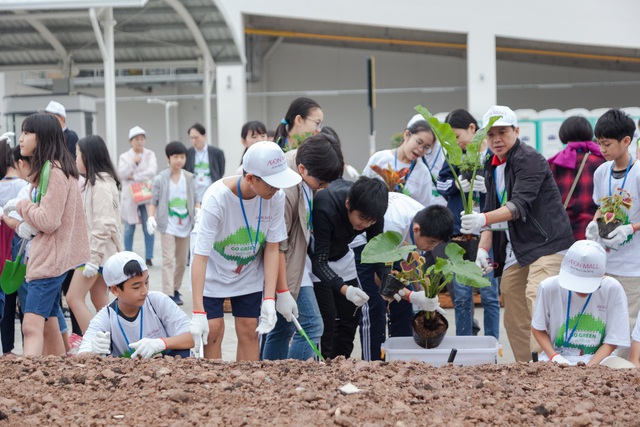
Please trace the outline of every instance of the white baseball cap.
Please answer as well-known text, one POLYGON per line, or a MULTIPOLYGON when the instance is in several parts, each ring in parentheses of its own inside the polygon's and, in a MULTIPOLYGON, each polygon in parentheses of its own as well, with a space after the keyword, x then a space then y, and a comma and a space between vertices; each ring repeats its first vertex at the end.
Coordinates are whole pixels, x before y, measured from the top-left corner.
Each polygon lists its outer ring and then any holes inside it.
POLYGON ((598 289, 605 273, 606 257, 606 253, 603 247, 599 244, 593 241, 587 240, 581 240, 574 243, 568 250, 563 259, 560 270, 558 280, 561 287, 570 291, 582 293, 591 293, 598 289))
POLYGON ((406 128, 408 128, 412 126, 415 123, 419 121, 426 121, 426 119, 420 114, 416 114, 411 118, 407 124, 406 128))
POLYGON ((291 187, 301 182, 301 176, 289 168, 283 151, 276 143, 269 141, 260 141, 251 145, 243 157, 243 170, 260 178, 270 186, 281 189, 291 187))
POLYGON ((145 130, 138 126, 135 126, 129 130, 129 140, 130 140, 136 136, 141 135, 145 135, 146 137, 146 133, 145 130))
POLYGON ((61 116, 65 118, 66 118, 66 112, 65 107, 61 104, 57 102, 52 100, 48 104, 44 111, 50 113, 61 116))
POLYGON ((102 275, 105 282, 108 287, 114 286, 120 284, 133 277, 124 273, 124 266, 131 261, 136 261, 140 266, 142 272, 147 271, 146 262, 136 253, 128 251, 123 251, 115 254, 108 258, 103 267, 102 275))
POLYGON ((501 126, 509 126, 518 127, 518 123, 516 114, 509 107, 505 106, 494 105, 484 114, 483 119, 483 129, 489 124, 491 117, 498 116, 502 116, 497 121, 493 123, 492 127, 501 126))

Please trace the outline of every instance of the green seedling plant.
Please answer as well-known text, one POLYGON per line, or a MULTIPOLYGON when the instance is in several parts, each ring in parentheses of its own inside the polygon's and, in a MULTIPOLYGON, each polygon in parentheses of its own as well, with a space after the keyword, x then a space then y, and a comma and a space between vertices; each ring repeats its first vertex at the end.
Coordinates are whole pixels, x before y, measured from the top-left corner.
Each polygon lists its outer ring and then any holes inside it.
POLYGON ((473 212, 474 201, 473 196, 473 190, 476 174, 476 172, 484 167, 485 156, 481 152, 481 145, 486 136, 488 129, 502 116, 492 116, 488 125, 484 128, 477 131, 472 140, 467 146, 464 155, 453 130, 449 124, 441 122, 424 107, 419 105, 414 108, 429 124, 445 153, 445 160, 454 177, 458 188, 461 188, 461 181, 459 176, 456 172, 454 166, 458 167, 460 171, 466 172, 470 173, 470 190, 468 195, 461 194, 465 214, 469 214, 473 212))
MULTIPOLYGON (((474 262, 463 259, 465 250, 455 243, 449 243, 445 249, 446 259, 437 257, 435 265, 425 268, 425 258, 416 249, 416 245, 409 245, 404 242, 400 233, 393 231, 388 231, 373 238, 362 251, 361 258, 361 263, 383 263, 390 265, 397 261, 401 261, 401 269, 392 273, 407 286, 413 284, 415 289, 419 286, 423 288, 427 297, 434 298, 456 277, 461 284, 477 288, 490 286, 490 282, 483 276, 483 272, 474 262)), ((424 316, 428 319, 434 316, 436 312, 426 312, 424 316)))

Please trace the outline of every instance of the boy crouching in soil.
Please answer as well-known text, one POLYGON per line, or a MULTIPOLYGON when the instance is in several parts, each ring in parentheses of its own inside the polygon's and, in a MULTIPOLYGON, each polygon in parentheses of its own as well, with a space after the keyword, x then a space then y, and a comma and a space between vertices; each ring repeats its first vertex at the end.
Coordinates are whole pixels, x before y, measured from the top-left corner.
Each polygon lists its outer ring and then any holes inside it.
POLYGON ((195 346, 189 330, 189 318, 173 301, 170 297, 160 292, 149 292, 149 276, 145 260, 135 253, 124 251, 111 256, 106 262, 103 268, 104 281, 116 297, 113 302, 99 311, 91 321, 82 341, 79 353, 92 353, 122 357, 136 357, 149 358, 158 353, 172 356, 179 355, 183 357, 189 356, 189 349, 195 346))

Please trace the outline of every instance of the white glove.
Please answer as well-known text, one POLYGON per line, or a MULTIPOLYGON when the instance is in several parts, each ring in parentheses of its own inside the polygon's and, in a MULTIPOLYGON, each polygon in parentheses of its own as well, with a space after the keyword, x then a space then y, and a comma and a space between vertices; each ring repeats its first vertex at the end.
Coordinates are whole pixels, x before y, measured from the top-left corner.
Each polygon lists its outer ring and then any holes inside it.
POLYGON ((432 312, 436 311, 439 306, 439 299, 437 296, 433 298, 427 297, 424 291, 411 291, 407 289, 401 289, 398 293, 402 296, 407 296, 410 303, 417 305, 420 309, 425 311, 432 312))
POLYGON ((149 216, 146 222, 147 233, 150 235, 152 235, 154 234, 157 227, 157 223, 155 219, 155 217, 151 216, 150 218, 149 216))
POLYGON ((11 142, 11 138, 16 136, 15 135, 13 132, 6 132, 1 135, 0 136, 0 142, 3 141, 5 141, 10 144, 11 142))
POLYGON ((461 192, 468 193, 470 189, 470 183, 469 181, 465 179, 461 179, 458 187, 461 192))
POLYGON ((298 318, 298 309, 297 304, 289 290, 277 293, 276 305, 276 309, 288 322, 292 322, 292 317, 298 318))
POLYGON ((598 225, 596 221, 591 221, 588 225, 585 231, 585 235, 587 240, 597 241, 599 236, 598 225))
POLYGON ((190 321, 189 328, 195 343, 194 347, 196 350, 200 348, 200 343, 201 339, 204 345, 208 344, 207 343, 209 331, 209 326, 206 313, 193 313, 190 321))
POLYGON ((460 232, 463 234, 477 234, 480 232, 481 228, 487 225, 486 215, 482 213, 478 213, 474 212, 470 214, 466 214, 463 212, 461 212, 461 227, 460 232))
POLYGON ((96 276, 98 272, 99 267, 97 265, 90 263, 86 263, 82 272, 83 276, 87 278, 92 278, 96 276))
POLYGON ((346 292, 346 298, 351 302, 358 307, 362 306, 369 300, 369 296, 364 291, 357 287, 353 286, 348 286, 346 292))
POLYGON ((262 302, 258 328, 256 328, 256 332, 263 335, 268 333, 274 328, 277 321, 275 302, 273 299, 266 299, 262 302))
POLYGON ((96 332, 92 341, 92 352, 97 354, 106 355, 111 354, 111 349, 110 351, 111 343, 110 332, 104 332, 98 331, 100 332, 96 332))
POLYGON ((24 221, 19 224, 19 225, 17 229, 17 235, 23 239, 30 240, 40 231, 26 222, 24 221))
POLYGON ((478 247, 476 258, 475 262, 477 266, 483 270, 483 274, 486 274, 490 272, 493 268, 490 266, 489 261, 489 255, 487 251, 483 248, 478 247))
POLYGON ((555 354, 550 360, 554 363, 564 365, 571 365, 571 362, 559 354, 555 354))
POLYGON ((626 224, 618 227, 609 234, 606 239, 602 239, 602 242, 607 246, 611 248, 615 248, 623 243, 627 240, 628 236, 632 235, 635 231, 632 224, 626 224))
POLYGON ((156 354, 167 349, 167 346, 164 340, 160 338, 144 338, 139 341, 129 344, 130 349, 131 348, 136 350, 131 356, 132 359, 136 357, 146 358, 150 358, 156 354))
POLYGON ((474 186, 473 188, 474 192, 486 193, 487 189, 486 190, 485 178, 482 176, 476 176, 474 182, 474 186))
POLYGON ((3 210, 4 215, 8 215, 12 212, 16 210, 16 206, 18 201, 22 199, 16 198, 10 200, 4 205, 3 210))

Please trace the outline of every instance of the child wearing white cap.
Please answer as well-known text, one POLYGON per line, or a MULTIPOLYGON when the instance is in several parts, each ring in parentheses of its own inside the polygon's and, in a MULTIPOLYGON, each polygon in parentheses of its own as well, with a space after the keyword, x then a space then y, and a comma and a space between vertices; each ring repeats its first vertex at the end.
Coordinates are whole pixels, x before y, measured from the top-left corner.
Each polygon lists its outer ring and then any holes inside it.
POLYGON ((101 309, 91 321, 80 346, 79 353, 92 353, 122 357, 133 357, 149 358, 156 354, 189 356, 189 350, 194 344, 189 329, 189 317, 163 292, 149 292, 149 276, 145 261, 136 253, 123 251, 115 254, 108 258, 103 267, 103 279, 116 299, 110 304, 101 309))
POLYGON ((301 177, 288 167, 284 153, 277 144, 269 141, 260 141, 252 145, 243 156, 243 175, 220 179, 211 185, 204 194, 200 214, 194 230, 191 270, 193 297, 193 314, 190 325, 191 332, 198 348, 201 338, 204 344, 204 355, 208 358, 221 358, 221 343, 224 335, 223 304, 225 298, 230 298, 232 306, 238 340, 237 360, 259 360, 259 345, 257 333, 266 334, 274 328, 276 321, 276 309, 287 319, 298 310, 295 301, 289 292, 278 293, 278 307, 275 301, 279 262, 279 243, 287 238, 284 216, 285 194, 279 189, 293 186, 301 182, 301 177))
POLYGON ((132 252, 136 224, 142 224, 145 243, 145 255, 147 266, 152 266, 154 235, 148 232, 146 225, 148 218, 147 204, 151 203, 151 199, 139 204, 134 200, 132 185, 137 182, 148 186, 157 172, 157 161, 155 153, 145 147, 146 139, 146 131, 139 126, 135 126, 129 130, 128 136, 131 148, 119 156, 117 171, 122 184, 120 211, 121 216, 124 221, 124 249, 132 252))
POLYGON ((629 331, 626 296, 622 287, 616 279, 605 276, 606 252, 598 243, 586 240, 575 242, 569 249, 562 262, 559 275, 547 278, 539 285, 532 325, 532 333, 543 351, 540 360, 550 360, 554 363, 576 365, 579 361, 591 366, 602 364, 612 367, 632 367, 624 360, 610 355, 619 347, 629 347, 629 331))

